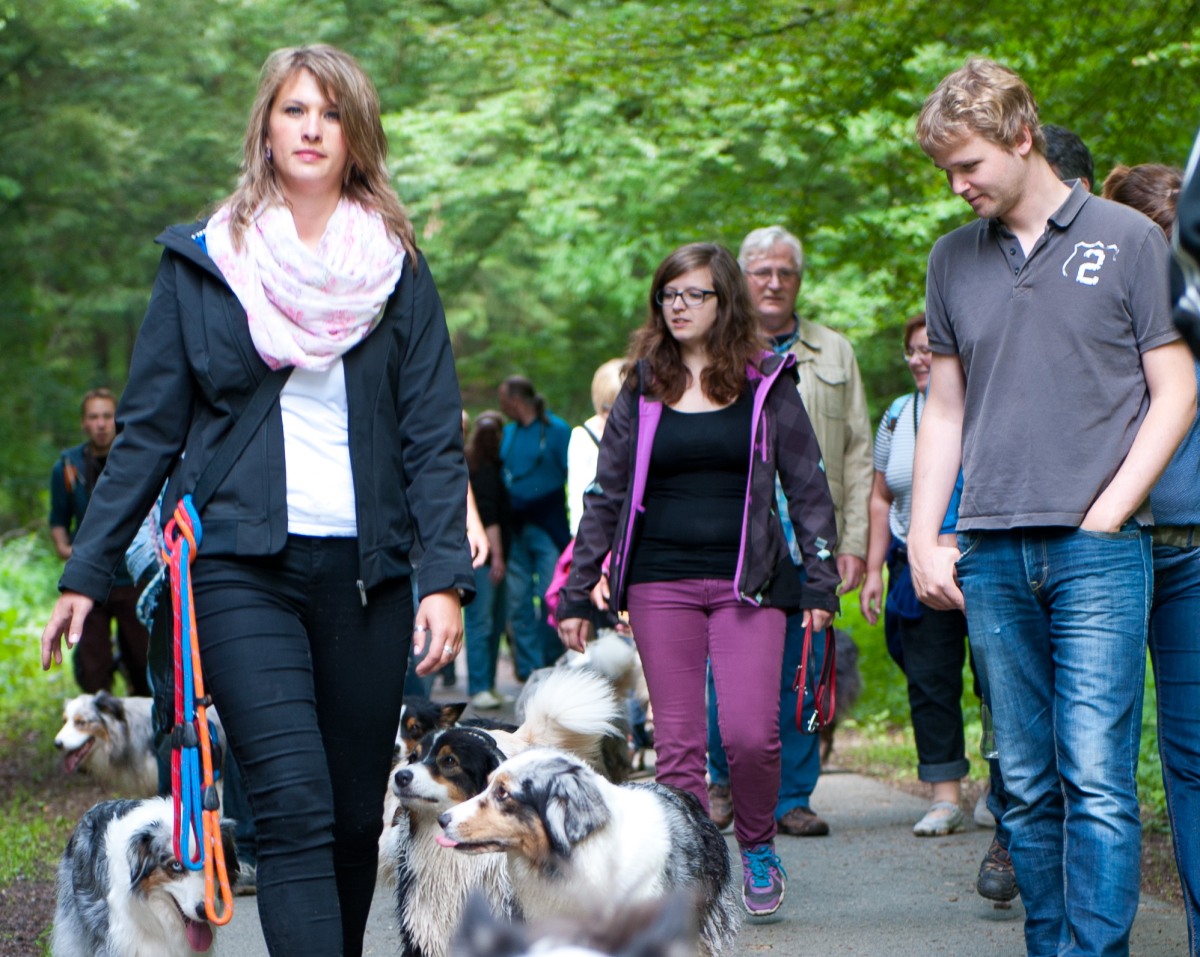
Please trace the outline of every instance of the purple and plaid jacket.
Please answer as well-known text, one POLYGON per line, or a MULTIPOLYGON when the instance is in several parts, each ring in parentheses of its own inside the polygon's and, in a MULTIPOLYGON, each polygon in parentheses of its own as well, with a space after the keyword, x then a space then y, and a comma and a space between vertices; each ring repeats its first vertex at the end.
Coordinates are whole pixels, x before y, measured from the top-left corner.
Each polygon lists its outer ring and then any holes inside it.
MULTIPOLYGON (((752 604, 837 611, 836 520, 817 440, 795 384, 794 356, 764 352, 758 364, 746 370, 754 395, 751 450, 737 570, 733 584, 737 598, 752 604), (799 584, 776 509, 775 478, 778 472, 803 557, 805 583, 799 584)), ((597 465, 598 494, 591 494, 576 536, 570 576, 561 592, 557 619, 592 616, 590 592, 599 579, 607 556, 612 607, 623 610, 635 527, 642 510, 651 451, 662 403, 646 397, 635 385, 623 387, 606 424, 597 465)))

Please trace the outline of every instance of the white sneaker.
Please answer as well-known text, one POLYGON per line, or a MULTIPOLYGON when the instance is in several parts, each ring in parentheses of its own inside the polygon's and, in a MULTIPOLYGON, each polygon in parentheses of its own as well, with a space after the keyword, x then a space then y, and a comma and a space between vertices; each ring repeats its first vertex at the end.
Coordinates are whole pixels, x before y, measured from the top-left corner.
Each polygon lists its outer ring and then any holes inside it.
POLYGON ((982 793, 976 803, 973 814, 974 821, 979 826, 986 829, 995 829, 997 821, 987 805, 987 801, 990 791, 990 781, 985 783, 982 793))
POLYGON ((486 689, 471 697, 470 702, 472 707, 477 711, 494 710, 499 709, 503 703, 501 699, 490 689, 486 689))

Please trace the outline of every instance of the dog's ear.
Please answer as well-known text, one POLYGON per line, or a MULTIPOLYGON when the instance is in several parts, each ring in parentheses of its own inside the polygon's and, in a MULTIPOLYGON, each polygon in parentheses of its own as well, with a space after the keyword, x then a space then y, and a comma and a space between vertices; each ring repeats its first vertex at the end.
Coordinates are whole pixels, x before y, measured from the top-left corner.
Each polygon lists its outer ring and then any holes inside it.
POLYGON ((456 934, 451 951, 454 957, 516 957, 526 953, 528 945, 524 926, 497 919, 491 910, 484 895, 479 890, 473 890, 466 904, 462 922, 456 934))
POLYGON ((440 707, 437 727, 448 728, 453 726, 458 723, 467 706, 467 702, 456 702, 444 704, 440 707))
POLYGON ((590 768, 566 758, 557 758, 545 764, 546 782, 544 799, 538 809, 553 851, 563 858, 570 856, 573 845, 607 823, 612 818, 607 804, 597 784, 597 775, 590 768))
MULTIPOLYGON (((130 872, 130 887, 136 893, 140 893, 142 883, 147 879, 162 862, 159 844, 164 834, 151 825, 141 829, 133 834, 129 842, 127 856, 130 872)), ((170 837, 166 835, 168 842, 170 837)))
POLYGON ((632 936, 624 946, 613 952, 618 957, 689 957, 697 953, 698 937, 697 916, 700 904, 695 894, 680 890, 649 904, 645 916, 649 922, 632 936))
POLYGON ((94 698, 94 702, 95 706, 99 712, 108 714, 117 720, 124 720, 125 716, 125 709, 121 701, 104 690, 97 692, 94 698))

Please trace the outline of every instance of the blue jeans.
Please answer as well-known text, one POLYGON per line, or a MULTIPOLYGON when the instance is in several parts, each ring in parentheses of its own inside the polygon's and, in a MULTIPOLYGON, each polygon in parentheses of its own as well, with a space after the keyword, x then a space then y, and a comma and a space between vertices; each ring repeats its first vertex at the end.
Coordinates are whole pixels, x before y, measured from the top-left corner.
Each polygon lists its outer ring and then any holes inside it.
POLYGON ((1154 668, 1158 710, 1158 736, 1164 786, 1174 842, 1176 861, 1182 884, 1191 955, 1200 955, 1200 746, 1200 716, 1196 713, 1200 696, 1200 548, 1153 547, 1155 585, 1149 644, 1154 668))
POLYGON ((1004 818, 1017 881, 1026 910, 1025 937, 1029 957, 1115 957, 1129 954, 1129 936, 1139 897, 1141 834, 1136 784, 1152 574, 1150 536, 1133 526, 1111 534, 1068 528, 1036 528, 959 534, 958 574, 965 599, 972 647, 987 676, 998 753, 1009 801, 1004 818))
POLYGON ((475 569, 475 598, 464 610, 464 623, 468 678, 468 694, 472 696, 495 687, 497 662, 500 642, 506 623, 506 589, 504 580, 494 585, 489 578, 490 566, 486 565, 475 569))
POLYGON ((549 627, 546 620, 547 611, 543 595, 551 580, 560 552, 547 532, 535 524, 527 523, 518 530, 514 530, 507 569, 508 612, 517 678, 523 682, 534 670, 554 663, 564 650, 555 630, 549 627))
MULTIPOLYGON (((779 723, 781 750, 781 776, 775 815, 777 820, 795 807, 808 807, 820 773, 820 736, 801 733, 796 725, 797 692, 792 689, 793 681, 801 660, 804 632, 801 613, 787 616, 784 645, 784 653, 779 692, 779 723)), ((710 668, 708 679, 707 707, 708 723, 708 773, 711 784, 729 786, 728 762, 719 730, 717 701, 710 668)), ((819 674, 824 661, 824 640, 814 640, 808 667, 819 674)))

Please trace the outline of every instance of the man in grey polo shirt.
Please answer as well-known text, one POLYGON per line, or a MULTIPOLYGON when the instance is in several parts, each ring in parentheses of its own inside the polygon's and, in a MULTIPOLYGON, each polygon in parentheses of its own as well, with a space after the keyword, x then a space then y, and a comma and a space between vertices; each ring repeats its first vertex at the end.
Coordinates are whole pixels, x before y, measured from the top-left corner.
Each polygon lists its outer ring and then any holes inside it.
POLYGON ((1029 955, 1125 955, 1139 891, 1140 827, 1135 783, 1151 581, 1150 541, 1133 516, 1148 518, 1145 498, 1196 414, 1191 360, 1172 325, 1166 285, 1167 249, 1161 230, 1141 215, 1061 183, 1046 160, 1035 102, 1020 76, 992 61, 974 59, 944 79, 927 101, 916 126, 919 144, 980 219, 939 239, 930 256, 927 284, 928 334, 933 358, 928 402, 918 438, 909 551, 914 583, 922 600, 935 607, 965 607, 976 662, 987 674, 1000 762, 1010 802, 1003 818, 1026 914, 1025 935, 1029 955), (957 548, 937 546, 937 532, 961 462, 964 475, 957 548))

